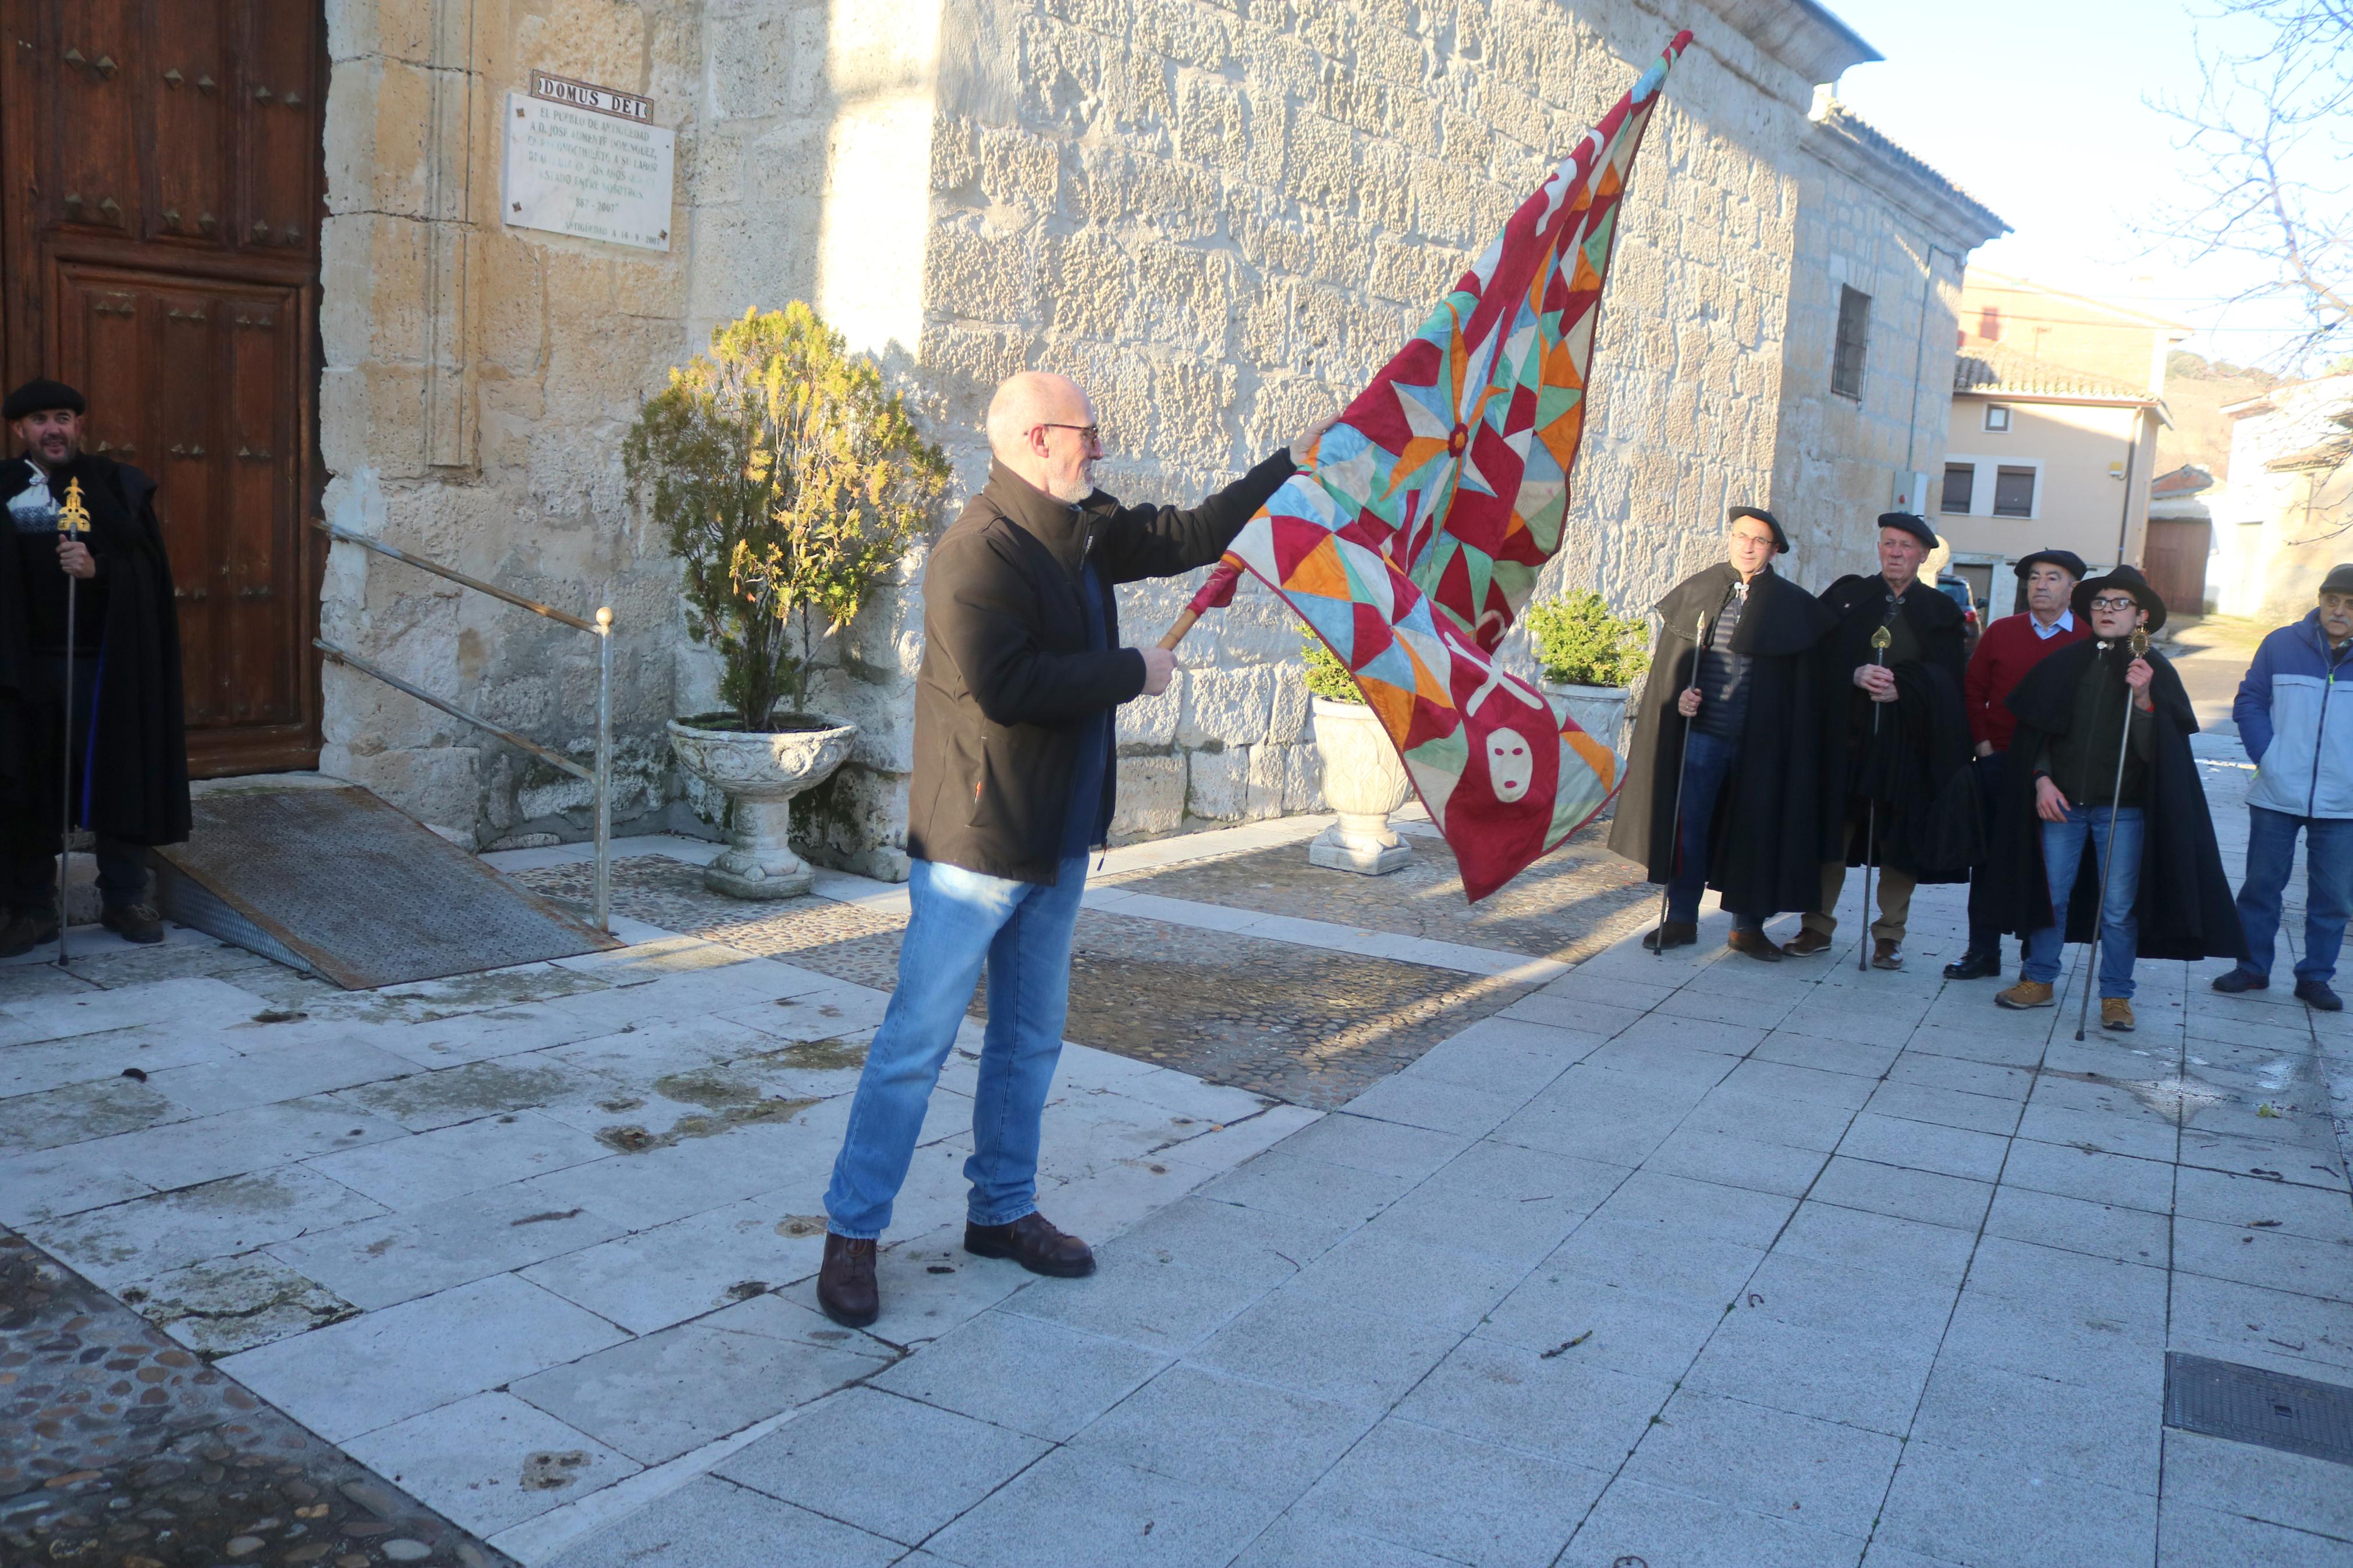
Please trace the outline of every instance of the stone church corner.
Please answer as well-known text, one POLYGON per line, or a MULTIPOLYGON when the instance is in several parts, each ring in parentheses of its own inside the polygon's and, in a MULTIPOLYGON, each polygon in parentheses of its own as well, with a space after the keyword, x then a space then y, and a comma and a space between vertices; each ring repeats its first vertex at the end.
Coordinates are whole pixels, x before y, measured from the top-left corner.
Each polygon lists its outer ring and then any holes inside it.
MULTIPOLYGON (((1127 499, 1189 501, 1350 397, 1535 182, 1683 24, 1696 35, 1654 123, 1625 216, 1565 542, 1543 591, 1591 586, 1631 614, 1713 552, 1726 506, 1767 503, 1791 523, 1796 575, 1813 587, 1867 561, 1870 518, 1902 500, 1944 445, 1960 269, 2000 220, 1835 102, 1838 75, 1876 54, 1820 5, 1707 0, 1670 19, 1630 0, 1386 5, 831 0, 329 0, 316 414, 324 519, 575 613, 616 612, 617 824, 711 833, 669 757, 663 721, 712 704, 715 661, 688 636, 671 562, 626 491, 617 448, 638 405, 727 318, 802 298, 882 364, 956 464, 956 500, 987 473, 979 416, 994 384, 1017 368, 1063 370, 1089 386, 1106 431, 1105 487, 1127 499), (503 181, 512 100, 536 72, 642 98, 676 148, 668 234, 650 248, 518 226, 503 181)), ((1193 636, 1170 690, 1119 712, 1120 836, 1134 838, 1315 809, 1319 788, 1291 616, 1255 588, 1193 636)), ((327 552, 316 600, 322 636, 425 689, 567 754, 585 754, 593 729, 595 649, 560 628, 344 543, 327 552)), ((582 836, 586 786, 335 663, 321 672, 318 763, 480 848, 582 836)), ((852 762, 800 811, 807 853, 849 870, 901 877, 914 672, 922 652, 919 549, 825 652, 812 705, 860 724, 852 762)), ((1177 584, 1122 591, 1124 624, 1157 629, 1191 590, 1177 584)))

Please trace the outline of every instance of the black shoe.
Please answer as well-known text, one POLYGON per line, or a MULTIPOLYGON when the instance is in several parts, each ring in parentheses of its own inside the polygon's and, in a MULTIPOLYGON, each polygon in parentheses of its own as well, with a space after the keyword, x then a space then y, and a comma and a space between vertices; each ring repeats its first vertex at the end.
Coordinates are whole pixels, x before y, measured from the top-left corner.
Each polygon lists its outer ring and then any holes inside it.
POLYGON ((47 915, 21 914, 0 925, 0 958, 16 957, 58 939, 58 929, 55 920, 47 915))
POLYGON ((164 942, 165 934, 164 924, 157 911, 142 903, 120 906, 107 906, 102 910, 100 924, 132 943, 152 944, 164 942))
POLYGON ((1986 952, 1968 951, 1958 960, 1943 967, 1943 976, 1948 980, 1962 981, 2000 976, 2003 973, 2000 951, 1986 952))
POLYGON ((2301 980, 2296 984, 2294 994, 2296 998, 2316 1011, 2335 1013, 2342 1010, 2343 1003, 2327 984, 2316 980, 2301 980))
POLYGON ((2211 988, 2218 992, 2235 994, 2250 991, 2267 990, 2269 984, 2268 976, 2235 968, 2212 979, 2211 988))
POLYGON ((1696 922, 1671 921, 1644 936, 1641 944, 1645 951, 1656 952, 1662 949, 1696 944, 1696 922))
POLYGON ((877 1243, 872 1239, 851 1239, 828 1231, 816 1293, 819 1307, 829 1319, 849 1328, 865 1328, 879 1317, 879 1291, 876 1277, 877 1243))
POLYGON ((963 1247, 976 1256, 1012 1259, 1032 1273, 1062 1278, 1078 1278, 1092 1274, 1096 1265, 1091 1250, 1083 1241, 1060 1231, 1035 1211, 1006 1226, 982 1226, 967 1222, 963 1247))

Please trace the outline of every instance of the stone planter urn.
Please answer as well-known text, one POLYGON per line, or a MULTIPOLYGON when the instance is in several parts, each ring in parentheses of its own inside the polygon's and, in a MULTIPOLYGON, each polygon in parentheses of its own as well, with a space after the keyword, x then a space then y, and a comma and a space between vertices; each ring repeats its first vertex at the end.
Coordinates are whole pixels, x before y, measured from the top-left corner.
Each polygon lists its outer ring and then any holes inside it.
POLYGON ((675 719, 667 725, 679 764, 707 786, 725 794, 728 847, 706 867, 702 881, 711 890, 744 900, 776 900, 806 894, 813 879, 808 867, 788 847, 791 799, 827 779, 848 756, 858 728, 846 721, 824 717, 824 728, 771 732, 705 729, 675 719))
POLYGON ((1539 683, 1546 694, 1561 699, 1580 728, 1616 754, 1623 756, 1625 716, 1630 696, 1630 689, 1580 685, 1545 680, 1539 683))
POLYGON ((1312 702, 1314 742, 1323 764, 1322 792, 1325 805, 1337 814, 1338 820, 1309 844, 1309 859, 1314 866, 1378 876, 1402 868, 1411 858, 1411 847, 1388 826, 1388 816, 1411 795, 1411 785, 1402 763, 1371 707, 1316 698, 1312 702))

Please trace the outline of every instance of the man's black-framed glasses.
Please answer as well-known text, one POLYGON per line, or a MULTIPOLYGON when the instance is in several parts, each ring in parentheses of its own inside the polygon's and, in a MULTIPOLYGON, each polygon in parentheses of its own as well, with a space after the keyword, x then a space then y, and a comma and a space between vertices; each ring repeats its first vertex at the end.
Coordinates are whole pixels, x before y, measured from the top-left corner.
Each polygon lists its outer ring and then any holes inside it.
POLYGON ((1080 425, 1051 422, 1041 422, 1037 428, 1056 428, 1072 430, 1080 433, 1083 443, 1091 447, 1100 447, 1102 444, 1100 426, 1096 424, 1080 425))

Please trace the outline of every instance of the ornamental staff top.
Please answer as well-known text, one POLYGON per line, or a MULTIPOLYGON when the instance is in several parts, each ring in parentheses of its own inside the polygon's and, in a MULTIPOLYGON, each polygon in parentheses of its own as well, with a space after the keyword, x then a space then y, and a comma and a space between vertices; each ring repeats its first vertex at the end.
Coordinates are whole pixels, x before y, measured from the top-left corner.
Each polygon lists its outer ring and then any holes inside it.
POLYGON ((1874 629, 1870 638, 1870 644, 1878 653, 1883 653, 1892 645, 1893 637, 1888 626, 1884 623, 1874 629))
POLYGON ((77 536, 90 532, 91 520, 82 498, 79 479, 69 479, 67 494, 58 514, 59 533, 69 536, 77 536))

